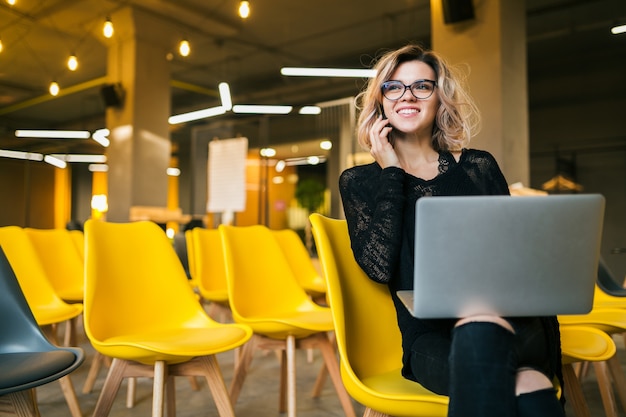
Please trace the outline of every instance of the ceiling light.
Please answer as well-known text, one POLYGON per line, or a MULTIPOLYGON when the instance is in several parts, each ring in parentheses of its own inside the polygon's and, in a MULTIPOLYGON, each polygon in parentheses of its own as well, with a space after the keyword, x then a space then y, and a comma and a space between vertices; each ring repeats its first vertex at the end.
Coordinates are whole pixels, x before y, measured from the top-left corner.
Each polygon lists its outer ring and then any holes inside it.
POLYGON ((103 34, 106 38, 110 38, 112 37, 114 32, 114 28, 111 20, 110 17, 107 17, 103 27, 103 34))
POLYGON ((211 117, 223 114, 227 111, 225 109, 222 105, 210 108, 172 116, 168 120, 169 124, 177 124, 200 119, 211 117))
POLYGON ((179 46, 179 52, 181 56, 186 57, 190 54, 190 46, 189 42, 185 39, 184 39, 180 41, 179 46))
POLYGON ((227 111, 232 110, 233 105, 232 104, 232 100, 229 87, 229 83, 223 82, 218 85, 222 107, 227 111))
POLYGON ((74 131, 52 130, 15 130, 15 137, 30 138, 50 138, 73 139, 87 139, 92 135, 87 131, 74 131))
POLYGON ((3 48, 2 40, 0 38, 0 52, 2 52, 3 48))
POLYGON ((89 171, 92 172, 108 172, 108 165, 106 164, 90 164, 88 167, 89 171))
POLYGON ((51 154, 50 156, 54 157, 58 159, 66 162, 85 163, 104 163, 108 160, 105 155, 88 154, 51 154))
POLYGON ((280 69, 282 75, 291 76, 307 76, 330 77, 348 77, 369 78, 373 78, 376 74, 376 70, 372 69, 356 69, 334 68, 315 68, 293 67, 284 67, 280 69))
POLYGON ((615 25, 612 29, 611 27, 611 33, 616 35, 618 34, 625 33, 626 31, 626 25, 620 25, 616 26, 615 25))
POLYGON ((259 114, 286 114, 290 113, 293 108, 292 106, 280 105, 235 105, 232 110, 236 113, 259 114))
POLYGON ((45 155, 44 158, 44 162, 48 163, 49 164, 62 169, 66 168, 67 164, 66 162, 51 155, 45 155))
POLYGON ((276 155, 276 150, 273 148, 261 148, 260 151, 260 155, 263 157, 272 157, 276 155))
POLYGON ((299 110, 299 114, 308 115, 316 115, 321 113, 321 108, 318 106, 304 106, 299 110))
POLYGON ((167 167, 166 173, 168 176, 172 176, 175 177, 180 176, 180 174, 181 172, 179 168, 169 167, 168 169, 167 167))
POLYGON ((276 172, 281 173, 284 169, 286 165, 285 161, 284 160, 280 160, 276 163, 275 168, 276 172))
POLYGON ((250 6, 249 1, 242 0, 240 3, 238 11, 240 17, 244 19, 248 18, 250 14, 250 6))
POLYGON ((68 68, 72 71, 74 71, 77 69, 78 65, 77 56, 76 58, 75 54, 71 54, 69 58, 68 59, 67 64, 68 68))
POLYGON ((16 0, 7 0, 7 3, 11 6, 15 5, 16 4, 16 0))
POLYGON ((99 129, 94 132, 91 137, 95 141, 104 147, 108 147, 110 144, 110 140, 107 138, 110 133, 109 129, 103 128, 104 129, 99 129))
POLYGON ((57 96, 60 90, 59 84, 55 81, 52 81, 49 86, 49 93, 53 96, 57 96))
POLYGON ((43 160, 43 154, 18 151, 6 150, 0 150, 0 157, 4 157, 9 158, 26 160, 41 161, 43 160))
POLYGON ((319 145, 321 149, 325 150, 329 150, 332 149, 332 142, 329 140, 323 140, 325 141, 321 141, 319 145))

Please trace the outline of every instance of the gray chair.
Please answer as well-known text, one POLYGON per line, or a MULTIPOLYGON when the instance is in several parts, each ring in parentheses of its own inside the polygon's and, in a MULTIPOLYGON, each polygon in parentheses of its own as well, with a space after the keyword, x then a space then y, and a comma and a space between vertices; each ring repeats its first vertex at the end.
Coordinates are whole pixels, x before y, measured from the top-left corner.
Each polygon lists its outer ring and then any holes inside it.
POLYGON ((0 335, 0 370, 0 408, 8 406, 16 416, 40 416, 33 388, 65 377, 84 361, 84 353, 81 348, 58 347, 51 344, 42 332, 33 315, 22 292, 21 288, 4 252, 0 249, 0 318, 0 335))

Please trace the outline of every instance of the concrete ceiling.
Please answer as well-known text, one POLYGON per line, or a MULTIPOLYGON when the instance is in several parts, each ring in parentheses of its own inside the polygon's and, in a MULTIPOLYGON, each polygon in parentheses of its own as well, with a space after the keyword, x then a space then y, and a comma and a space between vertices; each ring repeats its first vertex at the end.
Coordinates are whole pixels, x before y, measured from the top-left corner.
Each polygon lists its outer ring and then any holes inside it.
MULTIPOLYGON (((0 148, 49 153, 62 148, 64 152, 103 152, 93 141, 27 140, 14 138, 14 130, 29 128, 77 128, 93 130, 104 127, 105 107, 99 90, 106 77, 107 46, 100 30, 105 19, 127 5, 137 8, 158 21, 162 28, 159 43, 164 47, 164 58, 171 51, 172 113, 176 114, 219 104, 216 94, 218 82, 229 81, 235 103, 290 104, 298 106, 338 99, 356 94, 363 85, 353 79, 324 79, 285 77, 278 71, 284 66, 367 67, 378 51, 414 41, 430 43, 430 0, 322 0, 310 1, 278 0, 251 0, 252 14, 246 21, 237 16, 238 0, 18 0, 13 7, 3 0, 0 6, 0 38, 4 46, 0 56, 0 148), (192 45, 192 54, 184 59, 175 52, 177 44, 184 36, 192 45), (66 68, 67 58, 73 51, 79 60, 79 69, 73 73, 66 68), (54 99, 46 91, 53 78, 60 84, 62 93, 54 99)), ((602 61, 611 62, 619 55, 623 64, 626 53, 626 35, 614 36, 609 33, 610 26, 616 22, 626 23, 626 0, 526 0, 529 79, 565 67, 576 67, 602 61)), ((544 99, 539 91, 531 105, 544 99)), ((224 119, 242 116, 224 115, 224 119)), ((583 84, 576 91, 585 92, 583 84)))

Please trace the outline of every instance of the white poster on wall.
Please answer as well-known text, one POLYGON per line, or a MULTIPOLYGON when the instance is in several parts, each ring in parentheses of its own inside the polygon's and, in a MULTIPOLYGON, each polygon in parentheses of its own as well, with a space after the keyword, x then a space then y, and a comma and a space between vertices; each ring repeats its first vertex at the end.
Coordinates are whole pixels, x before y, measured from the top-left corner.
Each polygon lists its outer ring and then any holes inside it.
POLYGON ((208 193, 207 212, 218 213, 240 212, 245 210, 246 198, 246 161, 248 146, 247 138, 227 139, 214 140, 209 143, 208 156, 208 193))

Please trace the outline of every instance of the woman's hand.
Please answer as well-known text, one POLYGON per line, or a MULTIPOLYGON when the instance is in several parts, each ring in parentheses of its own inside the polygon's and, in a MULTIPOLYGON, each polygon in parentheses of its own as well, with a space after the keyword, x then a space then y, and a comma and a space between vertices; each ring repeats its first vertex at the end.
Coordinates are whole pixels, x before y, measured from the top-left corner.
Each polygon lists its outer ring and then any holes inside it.
POLYGON ((389 134, 393 129, 389 122, 380 115, 373 124, 369 133, 370 145, 371 143, 370 153, 378 164, 383 168, 393 166, 400 167, 400 163, 397 155, 389 138, 389 134))

